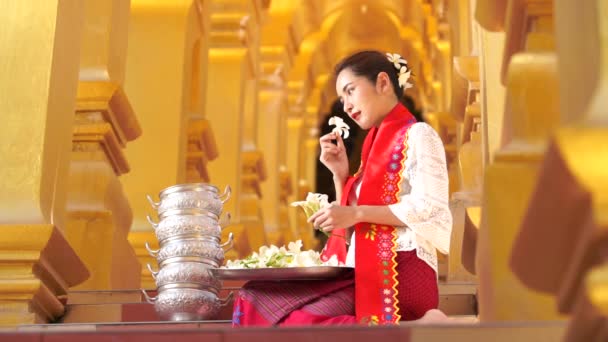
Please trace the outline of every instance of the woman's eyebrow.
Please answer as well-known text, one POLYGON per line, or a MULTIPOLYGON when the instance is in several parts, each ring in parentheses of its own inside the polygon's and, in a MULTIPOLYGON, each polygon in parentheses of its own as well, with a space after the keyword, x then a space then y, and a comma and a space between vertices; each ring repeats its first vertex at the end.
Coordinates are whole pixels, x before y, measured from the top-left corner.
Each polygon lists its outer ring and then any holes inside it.
POLYGON ((345 85, 344 86, 342 89, 342 92, 345 92, 347 87, 353 82, 349 82, 345 85))

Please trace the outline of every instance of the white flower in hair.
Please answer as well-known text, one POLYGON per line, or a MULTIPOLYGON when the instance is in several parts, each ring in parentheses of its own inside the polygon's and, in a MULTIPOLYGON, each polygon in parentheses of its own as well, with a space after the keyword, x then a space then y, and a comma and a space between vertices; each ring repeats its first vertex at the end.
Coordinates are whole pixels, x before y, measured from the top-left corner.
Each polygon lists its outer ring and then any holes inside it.
POLYGON ((343 119, 337 116, 334 116, 329 119, 329 125, 335 125, 336 127, 332 129, 332 132, 337 133, 343 136, 343 139, 347 139, 349 135, 349 131, 350 127, 345 123, 343 119))
POLYGON ((411 75, 411 70, 406 70, 408 69, 404 66, 400 68, 398 79, 400 88, 401 87, 407 89, 411 88, 413 85, 408 82, 409 79, 411 75))
POLYGON ((398 78, 399 86, 404 89, 408 89, 414 86, 410 83, 408 81, 411 75, 411 71, 407 68, 407 61, 397 54, 386 53, 388 59, 395 67, 398 71, 398 78))
POLYGON ((401 67, 401 64, 407 64, 407 61, 404 59, 398 54, 396 54, 386 53, 387 56, 389 61, 394 64, 395 67, 398 71, 401 67))

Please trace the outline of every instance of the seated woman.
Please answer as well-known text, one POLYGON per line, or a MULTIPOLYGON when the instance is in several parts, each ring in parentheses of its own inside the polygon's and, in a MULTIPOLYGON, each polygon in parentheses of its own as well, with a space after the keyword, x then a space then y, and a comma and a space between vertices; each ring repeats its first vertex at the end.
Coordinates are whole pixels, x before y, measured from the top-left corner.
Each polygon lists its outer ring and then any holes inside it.
POLYGON ((436 250, 448 254, 452 220, 448 205, 448 179, 444 148, 438 134, 427 124, 418 122, 399 101, 403 91, 411 86, 408 82, 410 71, 405 60, 397 55, 384 54, 377 51, 364 51, 353 54, 342 61, 335 68, 336 90, 346 112, 363 130, 369 130, 362 148, 360 168, 355 175, 348 177, 348 162, 342 138, 339 134, 330 133, 320 137, 321 161, 332 173, 338 202, 320 210, 308 219, 316 227, 332 234, 323 251, 322 258, 327 259, 334 255, 347 264, 355 267, 354 276, 329 281, 249 282, 242 288, 235 302, 233 316, 233 326, 325 324, 391 324, 428 317, 445 317, 438 309, 437 259, 436 250), (345 237, 351 241, 347 247, 345 237))

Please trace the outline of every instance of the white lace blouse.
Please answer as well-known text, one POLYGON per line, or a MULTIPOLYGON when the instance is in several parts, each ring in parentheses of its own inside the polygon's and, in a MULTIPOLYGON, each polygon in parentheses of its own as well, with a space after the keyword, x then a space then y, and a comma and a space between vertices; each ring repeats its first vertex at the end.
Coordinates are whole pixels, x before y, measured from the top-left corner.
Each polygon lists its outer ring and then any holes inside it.
MULTIPOLYGON (((397 228, 397 251, 407 251, 416 250, 418 257, 424 261, 437 272, 437 258, 436 249, 447 255, 449 248, 452 220, 448 204, 449 186, 444 148, 441 139, 430 125, 423 123, 416 123, 409 129, 407 157, 402 175, 403 181, 401 185, 400 201, 388 206, 393 214, 403 222, 403 226, 397 228)), ((351 241, 346 260, 346 265, 355 267, 355 234, 352 234, 351 241)), ((350 205, 356 205, 360 190, 360 176, 349 195, 349 201, 350 205)))

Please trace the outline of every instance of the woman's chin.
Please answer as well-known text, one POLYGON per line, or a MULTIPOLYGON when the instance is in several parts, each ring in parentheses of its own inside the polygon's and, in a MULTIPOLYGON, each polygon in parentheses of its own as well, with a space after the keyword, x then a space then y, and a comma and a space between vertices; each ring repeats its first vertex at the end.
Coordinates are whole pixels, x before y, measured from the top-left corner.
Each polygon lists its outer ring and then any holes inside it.
POLYGON ((368 130, 374 125, 372 125, 367 122, 357 122, 358 126, 363 130, 368 130))

